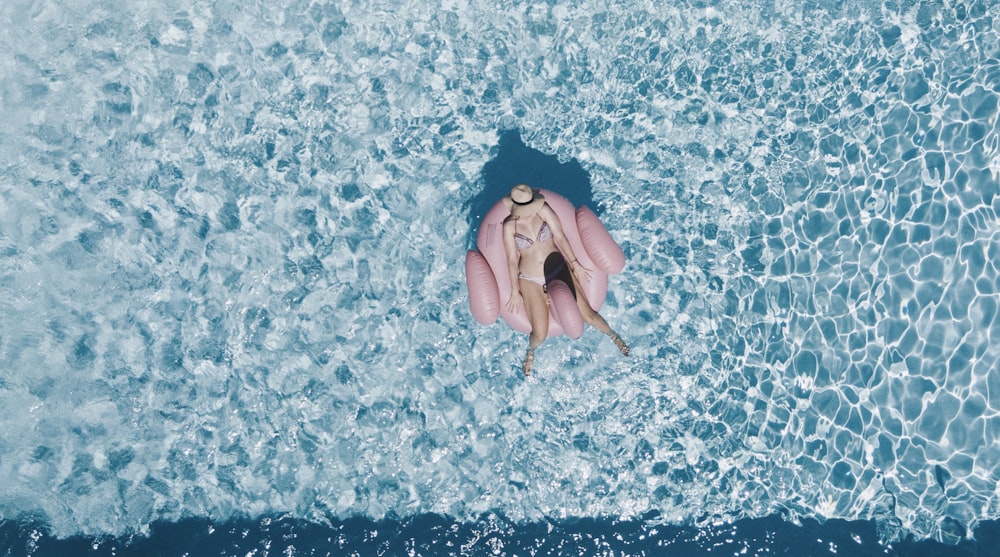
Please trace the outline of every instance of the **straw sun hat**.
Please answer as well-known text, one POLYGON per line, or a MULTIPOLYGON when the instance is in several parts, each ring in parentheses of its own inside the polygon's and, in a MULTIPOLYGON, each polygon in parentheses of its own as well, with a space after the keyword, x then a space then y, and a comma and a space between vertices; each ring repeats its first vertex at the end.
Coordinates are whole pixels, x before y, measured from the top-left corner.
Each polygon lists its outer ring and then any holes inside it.
POLYGON ((514 217, 527 217, 535 214, 545 203, 544 198, 541 194, 524 184, 519 184, 512 189, 509 195, 504 197, 503 201, 514 217))

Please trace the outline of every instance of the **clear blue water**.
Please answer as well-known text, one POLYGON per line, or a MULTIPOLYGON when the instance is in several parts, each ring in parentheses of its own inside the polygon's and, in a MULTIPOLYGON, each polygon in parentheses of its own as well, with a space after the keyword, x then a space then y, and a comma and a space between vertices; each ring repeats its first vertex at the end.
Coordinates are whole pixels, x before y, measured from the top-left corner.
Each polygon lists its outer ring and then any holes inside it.
MULTIPOLYGON (((614 544, 635 539, 749 540, 742 546, 699 546, 777 554, 799 535, 832 541, 814 554, 845 552, 849 541, 883 555, 931 542, 959 551, 987 538, 1000 515, 1000 226, 1000 122, 1000 6, 993 2, 832 2, 736 1, 511 3, 502 9, 479 1, 399 2, 376 9, 367 2, 7 0, 0 13, 0 430, 0 517, 7 555, 112 551, 214 531, 281 546, 274 520, 320 543, 345 531, 378 549, 375 530, 413 537, 423 554, 497 550, 497 539, 528 555, 533 545, 599 540, 580 553, 650 554, 654 546, 614 544), (626 361, 600 333, 550 341, 538 354, 535 380, 517 374, 526 339, 502 326, 480 327, 468 312, 462 267, 488 179, 518 176, 503 142, 512 132, 531 156, 553 156, 554 167, 583 172, 588 197, 629 257, 624 274, 613 277, 603 314, 634 346, 626 361)), ((219 551, 245 555, 255 542, 219 551)))

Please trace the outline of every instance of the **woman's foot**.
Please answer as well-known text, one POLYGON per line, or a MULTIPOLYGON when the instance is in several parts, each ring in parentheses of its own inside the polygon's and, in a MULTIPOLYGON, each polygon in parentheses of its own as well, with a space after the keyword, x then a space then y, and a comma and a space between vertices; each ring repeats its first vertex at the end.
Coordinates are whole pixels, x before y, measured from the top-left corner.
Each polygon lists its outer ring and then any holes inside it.
POLYGON ((522 367, 523 372, 526 377, 530 377, 532 373, 533 364, 535 348, 529 348, 523 362, 522 367))
POLYGON ((617 347, 624 356, 629 356, 630 352, 630 348, 620 336, 616 333, 612 331, 609 335, 617 347))

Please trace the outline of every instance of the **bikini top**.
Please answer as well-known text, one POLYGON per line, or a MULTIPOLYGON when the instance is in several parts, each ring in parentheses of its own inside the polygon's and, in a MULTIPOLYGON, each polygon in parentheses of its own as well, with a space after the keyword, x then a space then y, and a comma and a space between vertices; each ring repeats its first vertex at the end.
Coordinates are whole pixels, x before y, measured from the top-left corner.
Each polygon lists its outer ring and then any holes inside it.
POLYGON ((535 243, 547 240, 552 238, 552 233, 547 223, 543 222, 538 233, 537 238, 534 240, 524 235, 517 232, 514 233, 514 238, 516 246, 519 251, 531 246, 535 243))

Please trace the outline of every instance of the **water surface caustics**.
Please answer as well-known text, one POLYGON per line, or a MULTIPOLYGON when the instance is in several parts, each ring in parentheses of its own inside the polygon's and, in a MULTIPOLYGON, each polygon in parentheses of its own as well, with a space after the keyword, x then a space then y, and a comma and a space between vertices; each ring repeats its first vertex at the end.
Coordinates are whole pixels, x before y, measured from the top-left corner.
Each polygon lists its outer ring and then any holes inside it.
POLYGON ((513 4, 502 11, 476 1, 404 2, 379 10, 364 2, 177 2, 74 2, 14 0, 0 7, 3 128, 0 145, 0 516, 41 516, 57 535, 143 532, 153 520, 283 513, 308 519, 441 513, 464 519, 493 510, 513 520, 583 516, 639 517, 652 510, 677 524, 752 516, 875 519, 887 539, 907 534, 955 541, 980 520, 998 518, 999 419, 997 187, 1000 175, 998 7, 989 3, 734 2, 513 4), (628 361, 599 333, 549 342, 537 353, 537 380, 520 380, 517 369, 526 339, 499 325, 482 329, 468 315, 462 267, 468 225, 462 213, 504 129, 519 129, 527 145, 586 168, 609 230, 625 247, 629 266, 613 280, 604 315, 634 346, 628 361))

